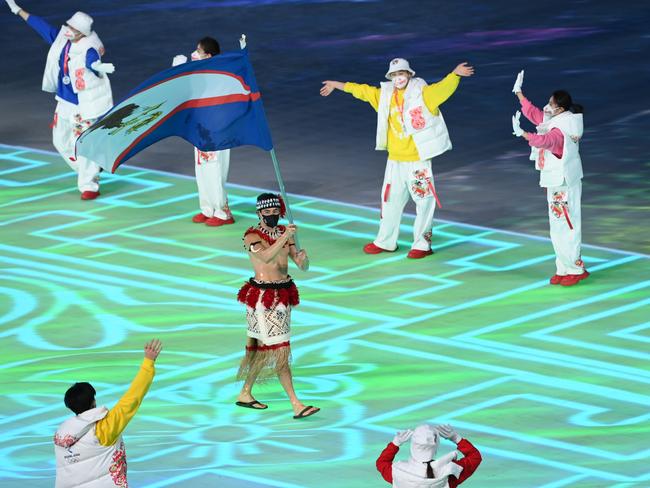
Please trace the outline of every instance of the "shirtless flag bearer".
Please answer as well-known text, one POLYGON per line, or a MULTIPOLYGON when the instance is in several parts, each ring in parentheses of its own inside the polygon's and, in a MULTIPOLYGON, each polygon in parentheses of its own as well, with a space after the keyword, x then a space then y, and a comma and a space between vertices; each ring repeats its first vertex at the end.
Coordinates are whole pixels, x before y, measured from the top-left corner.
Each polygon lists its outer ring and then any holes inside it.
POLYGON ((285 215, 286 208, 282 196, 270 193, 265 193, 258 196, 256 205, 259 224, 248 229, 244 235, 244 244, 254 268, 255 274, 239 291, 238 300, 246 306, 246 315, 248 326, 246 351, 238 373, 238 379, 246 380, 235 404, 241 407, 265 410, 268 406, 257 401, 252 394, 253 384, 275 374, 289 397, 294 413, 294 419, 301 419, 312 415, 319 411, 317 407, 304 405, 298 398, 294 390, 289 362, 290 356, 290 323, 291 309, 299 303, 298 291, 288 271, 288 259, 291 258, 301 271, 309 269, 309 261, 305 250, 298 250, 295 241, 296 226, 292 223, 287 226, 278 225, 279 219, 285 215))

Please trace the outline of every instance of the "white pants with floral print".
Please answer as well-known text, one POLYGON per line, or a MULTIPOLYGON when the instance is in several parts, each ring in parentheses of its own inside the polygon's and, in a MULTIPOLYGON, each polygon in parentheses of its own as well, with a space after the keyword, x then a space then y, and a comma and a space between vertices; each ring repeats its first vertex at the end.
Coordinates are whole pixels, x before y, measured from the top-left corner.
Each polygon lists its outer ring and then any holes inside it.
POLYGON ((416 205, 416 217, 413 228, 413 243, 412 248, 425 251, 430 250, 433 219, 436 203, 434 196, 434 183, 431 166, 431 160, 407 162, 388 160, 386 168, 381 197, 381 216, 379 232, 374 242, 376 246, 391 251, 396 249, 399 234, 401 217, 405 206, 410 196, 416 205))
POLYGON ((569 274, 582 274, 584 270, 584 264, 581 257, 581 179, 573 184, 547 188, 547 198, 550 228, 550 234, 556 257, 556 274, 563 276, 569 274))
POLYGON ((230 149, 219 151, 207 152, 201 151, 195 148, 195 169, 196 179, 199 197, 199 204, 202 214, 208 217, 216 217, 223 220, 231 219, 232 215, 228 207, 225 185, 227 178, 229 169, 230 153, 230 149))
POLYGON ((100 168, 96 163, 81 156, 75 156, 75 143, 80 134, 93 124, 96 119, 84 120, 77 112, 77 106, 67 102, 59 101, 54 116, 52 127, 53 145, 67 164, 77 173, 77 184, 79 192, 90 191, 97 192, 99 189, 99 178, 100 168))

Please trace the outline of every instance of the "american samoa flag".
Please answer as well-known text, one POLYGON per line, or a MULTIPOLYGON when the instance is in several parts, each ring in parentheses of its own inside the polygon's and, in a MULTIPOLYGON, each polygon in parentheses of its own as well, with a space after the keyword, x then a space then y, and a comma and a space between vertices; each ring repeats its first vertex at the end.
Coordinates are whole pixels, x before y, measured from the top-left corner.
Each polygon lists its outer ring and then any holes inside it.
POLYGON ((145 148, 162 139, 172 136, 180 136, 202 151, 214 151, 228 149, 244 145, 253 145, 269 152, 273 146, 259 91, 246 48, 239 51, 225 53, 203 60, 184 63, 155 75, 136 88, 122 101, 81 134, 76 143, 76 154, 97 162, 106 171, 114 172, 123 163, 145 148))

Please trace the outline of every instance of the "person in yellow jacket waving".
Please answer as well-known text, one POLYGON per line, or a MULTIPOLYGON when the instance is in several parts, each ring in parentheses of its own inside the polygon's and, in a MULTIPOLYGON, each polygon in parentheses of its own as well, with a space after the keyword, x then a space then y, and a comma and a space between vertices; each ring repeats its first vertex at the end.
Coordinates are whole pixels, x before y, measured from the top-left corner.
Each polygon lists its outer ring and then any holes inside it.
POLYGON ((69 488, 81 486, 92 488, 128 487, 126 454, 122 433, 139 408, 153 380, 155 372, 154 363, 163 347, 159 340, 152 340, 144 346, 144 359, 138 372, 128 390, 112 409, 96 406, 95 398, 96 390, 88 382, 76 383, 67 390, 64 399, 65 405, 76 414, 61 424, 54 436, 56 463, 56 488, 69 488))
POLYGON ((390 82, 382 82, 380 87, 354 83, 344 83, 330 80, 324 81, 320 92, 322 96, 328 96, 336 89, 351 93, 354 97, 367 102, 378 112, 377 125, 376 150, 388 150, 388 157, 381 197, 382 205, 379 231, 375 241, 364 246, 364 252, 368 254, 396 251, 402 213, 410 195, 416 205, 416 217, 413 233, 413 245, 408 254, 408 258, 419 259, 432 254, 431 245, 433 218, 436 203, 440 206, 435 189, 430 159, 452 148, 445 121, 438 107, 455 92, 461 78, 473 75, 474 69, 466 63, 461 63, 441 81, 428 85, 423 79, 414 77, 415 73, 406 59, 396 58, 390 62, 386 77, 390 82))

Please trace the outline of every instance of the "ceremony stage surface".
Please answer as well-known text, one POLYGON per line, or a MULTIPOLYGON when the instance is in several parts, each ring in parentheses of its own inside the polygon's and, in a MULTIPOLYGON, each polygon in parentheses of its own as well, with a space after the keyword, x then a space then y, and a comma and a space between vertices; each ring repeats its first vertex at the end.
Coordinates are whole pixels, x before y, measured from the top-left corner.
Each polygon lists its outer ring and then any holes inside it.
MULTIPOLYGON (((404 218, 398 252, 368 257, 360 249, 376 235, 379 210, 297 194, 289 196, 302 243, 313 263, 308 273, 290 267, 302 295, 293 315, 293 368, 297 391, 305 403, 323 408, 317 415, 301 421, 293 420, 287 399, 276 380, 254 390, 257 398, 270 406, 263 413, 234 406, 239 386, 234 379, 245 341, 245 313, 235 294, 252 270, 241 240, 245 228, 255 224, 254 199, 261 189, 229 185, 229 202, 237 224, 216 229, 190 222, 198 207, 193 178, 126 165, 115 175, 102 174, 102 195, 97 201, 80 201, 73 174, 56 153, 0 144, 0 395, 0 488, 54 486, 53 432, 70 413, 63 405, 63 393, 75 381, 90 381, 98 391, 97 402, 111 407, 126 389, 140 365, 144 341, 157 336, 164 344, 153 385, 139 411, 125 432, 131 487, 270 487, 297 488, 385 486, 373 463, 395 432, 424 422, 449 423, 479 448, 485 460, 466 487, 649 487, 647 462, 649 426, 650 260, 647 255, 585 244, 582 257, 593 276, 573 288, 547 285, 555 263, 549 239, 437 219, 433 236, 434 256, 421 260, 407 260, 413 216, 404 218)), ((440 452, 447 452, 454 446, 444 440, 440 452)))

